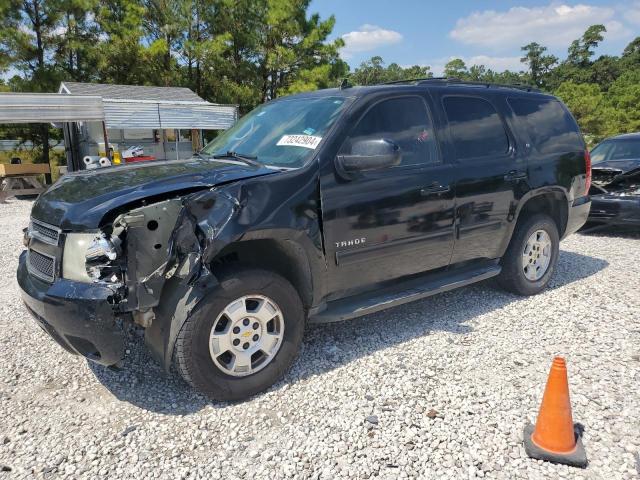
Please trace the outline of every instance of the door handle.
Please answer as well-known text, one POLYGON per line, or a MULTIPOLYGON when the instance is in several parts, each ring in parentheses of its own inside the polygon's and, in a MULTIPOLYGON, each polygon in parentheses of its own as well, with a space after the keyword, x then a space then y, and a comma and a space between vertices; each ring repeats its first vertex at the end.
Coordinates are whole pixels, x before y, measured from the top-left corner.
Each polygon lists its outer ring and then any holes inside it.
POLYGON ((431 184, 427 186, 421 188, 420 191, 421 196, 426 196, 439 193, 447 193, 450 189, 450 185, 442 185, 436 181, 431 184))
POLYGON ((515 170, 512 170, 505 175, 504 178, 507 181, 514 181, 523 180, 527 178, 527 174, 528 173, 515 170))

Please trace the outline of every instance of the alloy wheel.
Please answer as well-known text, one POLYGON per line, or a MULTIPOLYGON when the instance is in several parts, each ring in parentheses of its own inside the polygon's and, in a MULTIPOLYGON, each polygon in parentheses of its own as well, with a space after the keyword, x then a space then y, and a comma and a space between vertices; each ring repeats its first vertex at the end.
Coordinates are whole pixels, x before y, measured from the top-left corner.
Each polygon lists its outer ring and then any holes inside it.
POLYGON ((538 281, 544 276, 548 269, 551 262, 552 252, 552 243, 549 234, 544 230, 540 230, 535 231, 529 238, 526 243, 522 255, 522 266, 525 277, 530 281, 538 281))
POLYGON ((214 364, 226 374, 239 377, 253 374, 266 367, 273 359, 281 347, 284 334, 284 320, 282 312, 275 302, 266 296, 258 295, 247 295, 230 302, 216 319, 211 330, 209 341, 209 351, 214 364))

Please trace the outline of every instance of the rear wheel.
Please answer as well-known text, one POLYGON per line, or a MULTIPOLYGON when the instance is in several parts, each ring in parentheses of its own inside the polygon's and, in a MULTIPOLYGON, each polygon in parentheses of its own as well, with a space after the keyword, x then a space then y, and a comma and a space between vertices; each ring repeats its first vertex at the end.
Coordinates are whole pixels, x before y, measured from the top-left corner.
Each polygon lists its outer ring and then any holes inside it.
POLYGON ((186 321, 177 338, 174 353, 174 364, 185 380, 202 393, 216 400, 240 400, 266 389, 281 378, 294 361, 301 345, 305 321, 303 306, 297 292, 290 283, 278 275, 268 271, 252 269, 237 271, 221 276, 220 287, 200 302, 197 308, 186 321))
POLYGON ((505 289, 519 295, 532 295, 540 292, 547 287, 555 270, 559 254, 559 236, 557 227, 552 218, 543 214, 536 214, 526 219, 517 225, 509 246, 502 260, 502 271, 498 278, 498 283, 505 289))

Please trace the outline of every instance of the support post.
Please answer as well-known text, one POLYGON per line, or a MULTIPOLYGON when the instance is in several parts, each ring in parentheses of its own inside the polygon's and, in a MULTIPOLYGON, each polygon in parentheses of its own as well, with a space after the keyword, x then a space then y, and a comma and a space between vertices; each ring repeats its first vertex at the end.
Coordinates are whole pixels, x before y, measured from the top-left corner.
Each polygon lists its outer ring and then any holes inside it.
POLYGON ((110 154, 110 149, 107 131, 106 124, 103 120, 102 124, 103 132, 105 147, 105 152, 106 156, 110 161, 112 160, 112 156, 110 154))
POLYGON ((202 147, 201 143, 201 139, 200 130, 196 129, 192 129, 191 131, 192 149, 194 152, 198 152, 202 147))

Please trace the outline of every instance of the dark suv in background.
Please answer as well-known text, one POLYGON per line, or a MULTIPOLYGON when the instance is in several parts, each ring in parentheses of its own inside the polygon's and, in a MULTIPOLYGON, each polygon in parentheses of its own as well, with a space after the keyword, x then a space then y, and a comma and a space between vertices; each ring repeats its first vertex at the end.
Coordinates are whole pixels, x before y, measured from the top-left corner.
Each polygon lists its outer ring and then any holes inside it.
POLYGON ((590 192, 592 200, 592 206, 588 221, 594 224, 634 227, 638 228, 640 224, 640 132, 620 135, 604 140, 591 151, 593 180, 590 192))
POLYGON ((169 371, 172 364, 190 384, 213 399, 241 399, 267 388, 284 374, 297 356, 306 322, 330 322, 357 317, 495 276, 504 288, 521 296, 542 292, 555 272, 560 239, 582 227, 589 213, 590 166, 588 153, 574 119, 559 100, 528 88, 428 79, 403 84, 326 90, 283 98, 258 107, 190 160, 159 162, 78 172, 64 176, 36 201, 27 235, 28 249, 21 255, 18 278, 26 306, 44 330, 67 350, 108 366, 124 357, 124 327, 131 321, 143 326, 150 353, 169 371))

